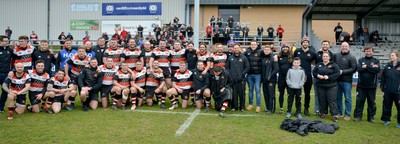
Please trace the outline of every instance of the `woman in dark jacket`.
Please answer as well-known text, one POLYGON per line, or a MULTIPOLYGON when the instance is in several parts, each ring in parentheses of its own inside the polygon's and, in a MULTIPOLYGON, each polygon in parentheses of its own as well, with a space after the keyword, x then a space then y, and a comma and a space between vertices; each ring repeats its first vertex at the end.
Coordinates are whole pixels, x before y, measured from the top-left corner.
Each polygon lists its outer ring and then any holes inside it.
POLYGON ((326 118, 328 113, 328 106, 329 104, 330 111, 334 122, 338 121, 337 95, 337 79, 340 75, 340 70, 337 64, 332 61, 330 61, 330 57, 329 53, 323 53, 322 58, 323 61, 317 64, 314 69, 313 72, 313 76, 318 79, 317 80, 316 85, 317 83, 317 90, 321 115, 321 118, 326 118))
POLYGON ((266 109, 264 110, 268 113, 266 114, 271 114, 275 112, 275 87, 277 79, 276 75, 279 71, 279 67, 278 63, 274 61, 274 55, 272 54, 272 50, 270 46, 266 45, 263 49, 263 53, 261 53, 261 80, 263 87, 262 86, 264 96, 264 100, 266 105, 266 109))
POLYGON ((282 49, 279 53, 277 57, 277 59, 279 66, 279 72, 278 83, 279 95, 279 99, 280 111, 279 109, 278 113, 282 113, 285 111, 283 110, 284 96, 285 88, 288 89, 288 86, 286 82, 286 76, 288 71, 292 66, 292 54, 290 50, 289 51, 290 46, 286 44, 284 45, 283 45, 282 49))
POLYGON ((381 79, 381 89, 383 93, 384 91, 383 110, 381 120, 384 121, 385 126, 389 125, 390 120, 391 116, 392 105, 394 101, 397 111, 397 128, 400 128, 400 80, 399 82, 400 76, 400 63, 398 59, 399 53, 400 52, 391 52, 390 57, 390 63, 386 65, 383 71, 381 79))

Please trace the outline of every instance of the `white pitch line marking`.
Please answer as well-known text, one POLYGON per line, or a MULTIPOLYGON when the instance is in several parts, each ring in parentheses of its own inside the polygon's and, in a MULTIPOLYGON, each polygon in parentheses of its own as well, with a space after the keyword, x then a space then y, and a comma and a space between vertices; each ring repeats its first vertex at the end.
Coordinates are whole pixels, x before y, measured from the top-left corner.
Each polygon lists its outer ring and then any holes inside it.
MULTIPOLYGON (((194 113, 189 112, 180 112, 168 111, 164 111, 148 110, 135 110, 133 111, 128 111, 126 112, 131 112, 148 113, 153 113, 170 114, 179 114, 190 115, 194 113)), ((265 116, 267 115, 257 114, 227 114, 227 116, 240 117, 260 117, 265 116)), ((197 115, 212 116, 218 116, 218 114, 208 113, 200 113, 197 115)))
POLYGON ((199 114, 200 110, 198 109, 196 109, 184 123, 185 124, 182 124, 180 128, 177 130, 175 135, 178 136, 182 135, 185 131, 188 127, 189 129, 189 127, 191 123, 198 114, 199 114))

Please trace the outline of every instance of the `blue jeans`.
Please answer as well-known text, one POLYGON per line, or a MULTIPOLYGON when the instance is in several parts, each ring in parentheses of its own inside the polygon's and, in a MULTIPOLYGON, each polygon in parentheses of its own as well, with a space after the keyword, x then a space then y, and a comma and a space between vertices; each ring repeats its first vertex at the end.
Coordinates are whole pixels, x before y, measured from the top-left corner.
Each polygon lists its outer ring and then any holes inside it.
MULTIPOLYGON (((8 93, 3 90, 2 91, 0 98, 0 110, 3 111, 4 109, 5 103, 7 100, 8 93)), ((0 73, 0 85, 2 85, 6 78, 7 78, 8 74, 9 73, 0 73)))
POLYGON ((349 116, 349 118, 351 113, 352 107, 352 99, 351 95, 352 87, 352 83, 348 82, 338 82, 338 88, 337 99, 338 111, 339 115, 343 115, 343 93, 345 97, 345 116, 349 116))
POLYGON ((262 40, 262 35, 258 35, 258 41, 261 42, 262 40))
POLYGON ((239 38, 240 37, 240 33, 238 32, 234 32, 234 37, 237 42, 239 38))
POLYGON ((261 74, 248 74, 247 77, 247 79, 249 87, 249 105, 253 105, 253 95, 254 89, 255 87, 256 95, 256 105, 259 106, 261 105, 261 96, 260 92, 261 82, 261 74))

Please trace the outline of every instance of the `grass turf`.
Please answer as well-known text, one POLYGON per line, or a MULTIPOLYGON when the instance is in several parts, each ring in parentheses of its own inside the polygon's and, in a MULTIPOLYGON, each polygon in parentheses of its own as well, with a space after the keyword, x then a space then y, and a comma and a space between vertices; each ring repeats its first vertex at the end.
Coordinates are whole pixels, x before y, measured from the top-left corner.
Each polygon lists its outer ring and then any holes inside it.
MULTIPOLYGON (((227 111, 227 118, 218 118, 218 114, 215 110, 211 110, 210 115, 204 115, 202 111, 193 121, 187 130, 180 136, 176 136, 175 133, 190 115, 186 113, 194 112, 194 108, 183 109, 179 109, 172 111, 161 109, 157 106, 149 107, 146 106, 138 107, 138 111, 115 111, 109 108, 106 109, 100 108, 94 111, 82 112, 79 101, 75 110, 71 111, 62 110, 61 114, 48 114, 43 112, 36 114, 28 112, 22 115, 16 115, 13 121, 7 121, 7 113, 0 115, 0 143, 397 143, 400 139, 400 129, 396 128, 396 121, 393 117, 390 126, 383 126, 382 121, 379 120, 382 112, 382 93, 378 90, 376 101, 377 105, 377 113, 375 117, 376 123, 370 123, 365 120, 366 116, 366 107, 364 111, 363 121, 359 122, 339 120, 340 129, 333 134, 309 133, 309 135, 304 137, 296 134, 281 130, 279 127, 284 118, 284 114, 276 114, 268 115, 264 112, 255 114, 254 110, 242 112, 238 111, 235 112, 227 111), (142 111, 164 111, 169 113, 149 113, 142 111), (234 116, 230 114, 244 115, 242 116, 234 116), (243 116, 245 115, 256 115, 254 116, 243 116)), ((313 115, 305 118, 320 120, 325 122, 332 123, 332 119, 321 119, 317 118, 313 115)), ((353 86, 353 112, 355 107, 356 94, 353 86)), ((310 111, 313 111, 313 98, 312 98, 310 111)), ((262 103, 262 109, 266 106, 262 103)), ((276 98, 278 102, 278 91, 276 98)), ((396 113, 394 107, 392 112, 396 113)), ((285 108, 287 103, 285 98, 285 108)))

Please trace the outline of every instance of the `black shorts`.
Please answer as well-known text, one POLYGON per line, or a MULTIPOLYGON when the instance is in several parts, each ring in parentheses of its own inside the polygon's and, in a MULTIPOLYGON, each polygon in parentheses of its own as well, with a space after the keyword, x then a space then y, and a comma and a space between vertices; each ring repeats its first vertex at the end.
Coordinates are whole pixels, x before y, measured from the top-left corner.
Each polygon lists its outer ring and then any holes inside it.
POLYGON ((40 103, 42 101, 40 100, 36 100, 37 95, 43 93, 41 92, 29 91, 29 98, 31 105, 35 105, 40 103))
POLYGON ((99 91, 95 90, 97 91, 89 91, 88 101, 89 100, 94 100, 98 101, 100 99, 98 97, 99 91))
POLYGON ((164 78, 171 78, 172 77, 170 69, 165 67, 159 67, 161 68, 163 72, 164 78))
POLYGON ((20 94, 22 95, 17 95, 16 98, 16 103, 20 105, 24 105, 25 107, 26 101, 26 94, 20 94))
MULTIPOLYGON (((138 89, 135 95, 137 98, 142 98, 144 94, 145 93, 140 93, 140 91, 138 89)), ((144 87, 143 89, 145 90, 144 87)))
POLYGON ((101 90, 101 98, 106 97, 108 97, 109 94, 113 86, 114 85, 102 85, 101 90))
POLYGON ((204 90, 198 89, 200 90, 200 94, 196 94, 197 89, 195 92, 194 90, 195 97, 195 101, 202 100, 204 99, 203 92, 204 94, 204 90))
POLYGON ((183 90, 182 94, 181 92, 180 94, 176 88, 176 93, 177 91, 178 95, 180 95, 182 100, 188 100, 189 98, 190 90, 183 90))
MULTIPOLYGON (((70 77, 70 82, 75 85, 78 85, 78 80, 79 76, 77 76, 71 73, 69 77, 70 77)), ((78 88, 79 88, 79 87, 78 86, 78 88)))
POLYGON ((152 99, 155 93, 155 90, 158 88, 154 86, 147 86, 146 89, 146 95, 145 95, 147 99, 152 99))
POLYGON ((55 96, 53 102, 53 103, 57 102, 62 103, 64 101, 64 97, 66 96, 62 95, 60 96, 55 96))

